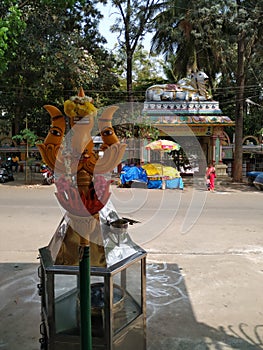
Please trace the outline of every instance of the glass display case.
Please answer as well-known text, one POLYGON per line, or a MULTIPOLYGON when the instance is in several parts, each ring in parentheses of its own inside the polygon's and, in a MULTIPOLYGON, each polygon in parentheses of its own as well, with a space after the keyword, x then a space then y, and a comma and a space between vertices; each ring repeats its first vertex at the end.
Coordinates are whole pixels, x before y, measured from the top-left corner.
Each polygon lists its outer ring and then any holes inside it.
MULTIPOLYGON (((107 262, 106 266, 91 266, 90 286, 91 290, 91 311, 92 349, 123 350, 146 350, 146 252, 131 240, 126 229, 118 232, 104 222, 101 226, 107 262)), ((55 263, 55 256, 61 241, 64 237, 68 226, 68 222, 65 217, 60 224, 51 244, 39 250, 40 260, 39 274, 40 282, 38 286, 41 297, 41 314, 42 322, 40 327, 41 339, 41 349, 50 350, 80 350, 80 312, 79 289, 79 266, 59 265, 55 263)))

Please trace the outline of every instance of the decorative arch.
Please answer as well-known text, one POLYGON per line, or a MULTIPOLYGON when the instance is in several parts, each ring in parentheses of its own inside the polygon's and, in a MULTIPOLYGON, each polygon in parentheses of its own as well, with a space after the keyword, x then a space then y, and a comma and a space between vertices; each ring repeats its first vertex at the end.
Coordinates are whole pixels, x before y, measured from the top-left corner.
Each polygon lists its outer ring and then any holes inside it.
POLYGON ((257 146, 258 145, 260 144, 259 140, 256 136, 250 135, 246 136, 242 139, 242 144, 245 145, 247 141, 249 141, 251 139, 255 141, 257 146))
POLYGON ((229 135, 224 131, 223 130, 222 145, 225 146, 230 146, 231 142, 230 141, 229 135))

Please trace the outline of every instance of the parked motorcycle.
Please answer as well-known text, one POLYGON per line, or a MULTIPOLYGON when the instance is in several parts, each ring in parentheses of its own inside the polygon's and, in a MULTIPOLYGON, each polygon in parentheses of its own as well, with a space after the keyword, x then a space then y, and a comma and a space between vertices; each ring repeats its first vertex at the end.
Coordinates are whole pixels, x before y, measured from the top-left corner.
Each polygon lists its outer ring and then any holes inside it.
POLYGON ((40 170, 41 174, 42 172, 43 178, 42 184, 45 185, 50 185, 54 183, 54 175, 53 171, 49 169, 46 165, 41 165, 40 170))
POLYGON ((14 177, 12 172, 11 163, 11 158, 7 158, 9 159, 5 162, 1 164, 0 169, 0 183, 6 183, 4 182, 14 181, 14 177))

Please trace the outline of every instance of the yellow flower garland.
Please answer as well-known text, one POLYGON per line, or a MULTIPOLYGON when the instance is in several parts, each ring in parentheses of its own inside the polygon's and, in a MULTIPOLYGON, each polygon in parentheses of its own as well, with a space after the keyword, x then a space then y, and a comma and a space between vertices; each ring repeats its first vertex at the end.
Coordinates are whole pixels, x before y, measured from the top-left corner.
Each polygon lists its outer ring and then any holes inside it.
POLYGON ((82 97, 76 96, 74 96, 64 102, 64 110, 66 115, 70 117, 74 117, 78 116, 82 117, 90 115, 95 115, 97 111, 97 109, 92 103, 92 98, 87 96, 82 97))

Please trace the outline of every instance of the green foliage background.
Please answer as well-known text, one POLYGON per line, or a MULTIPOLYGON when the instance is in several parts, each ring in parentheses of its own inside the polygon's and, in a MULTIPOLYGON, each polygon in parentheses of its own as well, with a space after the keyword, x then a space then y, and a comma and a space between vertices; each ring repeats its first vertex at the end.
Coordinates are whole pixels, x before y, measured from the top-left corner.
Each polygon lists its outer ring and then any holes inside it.
POLYGON ((245 31, 245 80, 243 104, 245 109, 244 134, 256 134, 262 127, 262 62, 263 44, 262 39, 263 3, 250 0, 219 0, 182 1, 178 0, 132 1, 109 1, 118 17, 112 28, 119 43, 113 51, 105 49, 106 39, 99 31, 98 26, 102 16, 96 7, 96 3, 106 3, 106 1, 54 1, 50 0, 30 1, 3 0, 0 5, 0 107, 2 114, 0 127, 5 133, 7 124, 11 123, 13 136, 25 128, 26 119, 30 129, 40 136, 45 136, 50 124, 49 116, 43 108, 44 104, 52 104, 61 108, 65 99, 77 93, 78 88, 82 85, 87 95, 93 96, 97 107, 124 102, 131 96, 129 89, 132 89, 133 101, 143 102, 146 88, 156 83, 175 82, 194 68, 202 69, 209 75, 211 92, 215 100, 219 100, 222 112, 235 120, 236 116, 235 110, 237 91, 237 43, 240 32, 245 31), (143 49, 142 40, 146 33, 152 33, 152 44, 150 53, 143 49), (127 84, 127 78, 130 62, 132 66, 132 85, 127 84), (248 114, 246 98, 253 100, 256 104, 250 105, 248 114), (155 68, 164 65, 164 74, 155 68))

